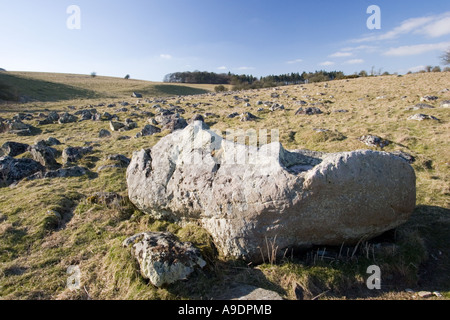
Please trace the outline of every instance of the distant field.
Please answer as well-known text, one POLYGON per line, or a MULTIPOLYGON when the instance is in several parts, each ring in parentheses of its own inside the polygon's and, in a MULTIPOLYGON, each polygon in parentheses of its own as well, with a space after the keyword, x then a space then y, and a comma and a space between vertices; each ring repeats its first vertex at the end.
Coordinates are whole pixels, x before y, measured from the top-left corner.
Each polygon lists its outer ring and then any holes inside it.
POLYGON ((2 72, 0 75, 0 84, 7 85, 9 93, 15 95, 43 102, 54 102, 64 100, 87 99, 99 99, 103 98, 120 99, 129 98, 132 92, 137 92, 143 94, 144 98, 149 97, 158 97, 194 95, 206 93, 214 90, 214 85, 171 84, 138 80, 99 76, 93 77, 89 75, 27 72, 2 72))

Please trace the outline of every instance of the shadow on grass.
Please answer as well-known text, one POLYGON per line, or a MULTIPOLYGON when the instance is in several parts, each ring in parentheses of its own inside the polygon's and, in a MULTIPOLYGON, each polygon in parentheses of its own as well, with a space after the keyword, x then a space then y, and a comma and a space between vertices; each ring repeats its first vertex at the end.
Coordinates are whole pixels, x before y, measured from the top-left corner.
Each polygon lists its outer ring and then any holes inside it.
POLYGON ((159 95, 174 96, 195 95, 204 94, 210 92, 208 91, 203 89, 188 87, 190 86, 172 85, 166 85, 162 84, 164 85, 156 85, 152 86, 149 90, 144 90, 143 93, 146 94, 150 94, 154 95, 156 91, 158 96, 159 95))
POLYGON ((252 292, 250 286, 274 291, 285 297, 294 298, 298 294, 305 299, 316 297, 327 299, 406 299, 405 289, 409 288, 415 291, 431 291, 450 292, 450 209, 434 206, 418 206, 407 223, 378 237, 355 246, 329 247, 316 247, 309 250, 297 251, 291 256, 272 265, 266 264, 252 269, 242 262, 211 262, 205 270, 198 270, 185 282, 177 283, 166 288, 170 293, 181 298, 194 299, 227 299, 235 298, 229 288, 238 288, 234 292, 241 295, 252 292), (381 270, 381 290, 370 290, 366 283, 371 275, 366 269, 372 265, 378 265, 381 270))
POLYGON ((201 300, 229 300, 236 299, 251 294, 255 289, 259 288, 275 292, 282 296, 286 294, 285 290, 277 284, 270 281, 262 271, 258 269, 248 267, 248 265, 241 261, 217 261, 211 264, 210 262, 202 271, 197 269, 194 273, 190 275, 188 280, 176 282, 166 288, 170 293, 182 299, 201 300))
POLYGON ((67 85, 40 80, 25 78, 4 73, 0 73, 0 84, 3 84, 7 90, 4 95, 6 100, 13 101, 19 101, 19 97, 27 97, 28 100, 34 100, 44 102, 51 102, 65 100, 72 100, 81 98, 88 99, 101 98, 96 92, 67 85))

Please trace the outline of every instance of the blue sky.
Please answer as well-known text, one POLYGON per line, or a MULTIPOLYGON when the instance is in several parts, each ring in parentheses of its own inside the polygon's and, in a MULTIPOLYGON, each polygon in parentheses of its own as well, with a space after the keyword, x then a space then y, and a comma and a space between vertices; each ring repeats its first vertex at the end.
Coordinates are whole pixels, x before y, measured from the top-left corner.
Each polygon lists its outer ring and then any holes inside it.
POLYGON ((159 81, 168 73, 194 70, 251 74, 256 76, 318 70, 341 70, 348 74, 371 69, 393 72, 405 73, 409 70, 417 71, 427 65, 440 65, 439 57, 450 45, 450 0, 415 1, 355 0, 335 1, 267 0, 154 0, 146 1, 90 0, 0 0, 0 67, 13 71, 33 71, 89 74, 94 71, 99 75, 124 77, 128 73, 132 78, 159 81), (381 30, 369 30, 366 21, 371 16, 366 11, 370 5, 377 5, 381 10, 381 30), (71 15, 66 12, 70 4, 80 7, 80 29, 67 29, 67 21, 71 15))

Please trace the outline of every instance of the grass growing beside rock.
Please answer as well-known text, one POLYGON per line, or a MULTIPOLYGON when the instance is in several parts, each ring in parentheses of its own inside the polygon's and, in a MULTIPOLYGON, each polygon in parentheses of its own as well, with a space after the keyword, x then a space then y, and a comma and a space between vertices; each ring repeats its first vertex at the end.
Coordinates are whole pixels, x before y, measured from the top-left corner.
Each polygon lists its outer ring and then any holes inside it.
MULTIPOLYGON (((417 159, 413 164, 417 178, 417 207, 408 223, 382 237, 350 247, 313 248, 309 251, 281 253, 279 257, 265 257, 266 264, 256 266, 237 261, 224 261, 216 250, 208 234, 196 225, 179 226, 168 222, 157 221, 140 212, 127 200, 126 168, 111 168, 97 172, 99 167, 113 163, 105 157, 111 154, 122 154, 130 158, 134 151, 154 146, 167 132, 137 139, 118 140, 120 136, 134 137, 148 121, 146 116, 132 116, 133 109, 119 114, 121 120, 129 117, 138 123, 138 128, 127 132, 113 132, 110 138, 98 138, 100 129, 110 130, 108 122, 85 121, 62 125, 52 124, 38 127, 43 131, 37 136, 21 137, 7 133, 0 134, 0 144, 11 141, 33 144, 37 140, 55 137, 63 143, 55 148, 61 153, 64 148, 91 145, 95 151, 76 163, 89 169, 91 173, 82 177, 23 181, 0 190, 0 297, 4 299, 210 299, 218 296, 233 283, 244 283, 276 291, 287 299, 413 299, 404 289, 440 291, 445 298, 450 298, 450 186, 449 109, 439 107, 440 100, 450 99, 449 91, 441 92, 450 81, 450 73, 414 74, 401 77, 393 76, 354 79, 329 82, 326 88, 323 83, 210 95, 180 96, 206 89, 200 85, 193 91, 171 85, 153 84, 142 81, 84 76, 14 73, 13 76, 33 78, 30 87, 38 81, 57 83, 63 96, 51 96, 48 91, 38 91, 42 100, 25 104, 0 104, 0 117, 9 119, 19 112, 37 114, 52 111, 74 113, 67 106, 75 106, 78 110, 92 105, 100 111, 115 113, 120 101, 137 102, 130 96, 133 91, 144 93, 144 99, 156 95, 166 96, 167 101, 186 110, 183 118, 190 119, 196 114, 213 113, 219 117, 206 117, 206 121, 216 131, 224 132, 228 129, 279 129, 281 142, 286 149, 309 149, 327 152, 339 152, 369 148, 357 139, 365 134, 377 135, 391 143, 382 150, 390 152, 401 150, 409 153, 417 159), (205 269, 197 271, 187 280, 157 290, 140 276, 138 267, 129 250, 122 247, 122 241, 129 236, 145 231, 170 231, 183 241, 190 241, 200 249, 207 262, 205 269), (382 290, 367 290, 367 267, 372 264, 379 265, 382 271, 382 290), (67 267, 77 265, 81 271, 81 289, 73 292, 67 288, 67 267), (323 104, 319 115, 295 115, 298 100, 323 104), (428 94, 437 95, 440 99, 432 104, 436 108, 417 111, 405 109, 420 102, 420 97, 428 94), (257 112, 257 100, 284 103, 285 110, 257 112), (121 200, 110 204, 103 203, 94 196, 98 192, 113 192, 121 196, 121 200), (232 119, 226 117, 233 112, 241 113, 249 111, 258 117, 257 121, 240 122, 239 117, 232 119), (406 118, 418 112, 430 114, 440 120, 411 121, 406 118), (117 103, 117 108, 96 107, 101 103, 117 103), (233 96, 249 99, 249 108, 233 96), (79 91, 73 97, 67 93, 74 88, 79 91), (280 98, 270 98, 273 92, 280 93, 280 98)), ((139 109, 152 112, 152 103, 141 103, 139 109)), ((25 153, 17 158, 31 156, 25 153)), ((33 120, 24 122, 35 125, 33 120)), ((60 154, 56 160, 62 163, 60 154)))

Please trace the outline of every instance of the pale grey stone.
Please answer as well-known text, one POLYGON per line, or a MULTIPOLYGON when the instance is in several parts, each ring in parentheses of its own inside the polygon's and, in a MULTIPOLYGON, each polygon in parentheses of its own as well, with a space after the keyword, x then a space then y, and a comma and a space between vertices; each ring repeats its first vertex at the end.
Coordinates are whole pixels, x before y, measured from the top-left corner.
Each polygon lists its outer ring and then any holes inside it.
POLYGON ((152 283, 156 287, 174 283, 180 280, 184 280, 197 268, 202 268, 207 264, 202 258, 199 250, 190 243, 183 243, 177 240, 173 234, 166 232, 148 232, 141 233, 127 239, 123 243, 124 248, 132 245, 134 257, 139 261, 141 275, 152 283))
POLYGON ((263 254, 267 257, 267 241, 274 241, 280 252, 290 247, 308 247, 312 245, 328 245, 355 244, 363 238, 369 239, 399 226, 408 220, 415 207, 416 193, 414 169, 403 159, 389 153, 364 150, 331 154, 308 152, 288 152, 278 142, 258 147, 239 145, 203 128, 202 122, 197 121, 186 128, 165 137, 151 149, 135 152, 127 171, 128 194, 131 201, 141 210, 158 219, 172 220, 182 223, 193 221, 199 223, 211 234, 216 246, 225 257, 261 262, 263 254))

